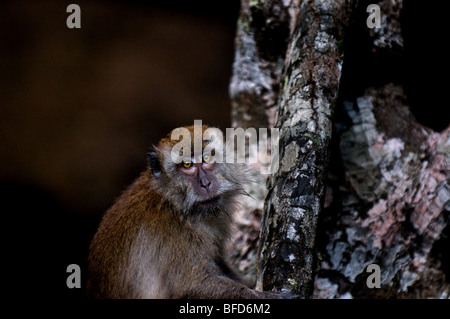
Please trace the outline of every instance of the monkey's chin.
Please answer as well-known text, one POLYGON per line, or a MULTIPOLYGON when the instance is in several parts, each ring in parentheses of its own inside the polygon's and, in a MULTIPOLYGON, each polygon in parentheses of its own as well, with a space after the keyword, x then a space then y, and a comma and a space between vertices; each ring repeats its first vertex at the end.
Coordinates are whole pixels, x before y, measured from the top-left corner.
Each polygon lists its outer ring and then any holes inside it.
POLYGON ((219 196, 214 196, 202 201, 200 201, 196 204, 203 208, 215 208, 219 206, 221 197, 219 196))
POLYGON ((189 211, 189 213, 195 216, 206 216, 203 214, 213 214, 215 215, 225 213, 227 216, 229 213, 229 209, 231 204, 234 200, 234 194, 232 193, 223 192, 214 196, 208 197, 198 198, 194 205, 193 205, 189 211))

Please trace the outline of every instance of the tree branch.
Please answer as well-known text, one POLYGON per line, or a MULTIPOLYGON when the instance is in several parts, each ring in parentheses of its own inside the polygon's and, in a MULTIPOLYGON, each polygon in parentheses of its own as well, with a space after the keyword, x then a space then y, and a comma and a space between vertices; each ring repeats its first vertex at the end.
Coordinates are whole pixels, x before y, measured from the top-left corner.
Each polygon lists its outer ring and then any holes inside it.
POLYGON ((315 265, 315 248, 316 228, 324 197, 324 186, 332 127, 333 109, 335 105, 341 72, 343 54, 341 45, 344 35, 343 31, 347 25, 352 1, 303 1, 295 29, 291 38, 286 55, 276 126, 280 128, 280 170, 269 178, 268 184, 269 192, 267 196, 263 220, 259 255, 260 262, 257 287, 266 290, 275 290, 287 293, 294 293, 306 298, 311 296, 314 279, 315 265))

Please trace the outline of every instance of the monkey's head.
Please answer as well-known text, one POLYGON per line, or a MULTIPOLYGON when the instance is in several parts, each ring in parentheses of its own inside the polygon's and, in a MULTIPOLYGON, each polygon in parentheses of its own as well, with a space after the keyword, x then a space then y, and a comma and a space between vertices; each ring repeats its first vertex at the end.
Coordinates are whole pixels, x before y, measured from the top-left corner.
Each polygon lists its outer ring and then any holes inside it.
POLYGON ((152 183, 154 188, 163 198, 167 200, 178 210, 188 214, 198 214, 216 212, 227 212, 227 208, 234 203, 237 195, 246 194, 239 180, 243 180, 246 171, 243 164, 227 163, 225 159, 225 149, 223 141, 223 134, 219 129, 198 125, 173 129, 154 149, 147 154, 148 165, 153 176, 152 183))

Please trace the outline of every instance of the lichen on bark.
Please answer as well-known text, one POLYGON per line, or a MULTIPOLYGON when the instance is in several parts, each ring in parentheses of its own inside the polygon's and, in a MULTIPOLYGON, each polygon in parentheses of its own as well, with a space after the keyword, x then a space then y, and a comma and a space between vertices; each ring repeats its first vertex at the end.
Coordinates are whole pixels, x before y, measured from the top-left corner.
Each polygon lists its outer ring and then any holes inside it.
POLYGON ((315 272, 315 242, 317 222, 323 202, 325 179, 331 134, 333 110, 336 100, 342 65, 342 56, 339 51, 339 42, 343 36, 342 29, 348 21, 349 1, 305 1, 301 4, 299 16, 287 50, 277 116, 276 127, 280 127, 280 170, 269 177, 268 184, 269 193, 267 195, 262 225, 259 255, 260 261, 257 287, 266 290, 275 290, 287 293, 293 293, 305 298, 311 297, 315 272))
MULTIPOLYGON (((324 227, 328 237, 321 265, 322 273, 318 278, 332 278, 335 282, 339 273, 340 293, 334 297, 346 294, 355 297, 366 296, 428 297, 449 296, 450 285, 445 283, 445 276, 438 264, 433 265, 432 249, 448 224, 448 214, 450 199, 448 153, 450 149, 449 128, 440 134, 418 124, 402 101, 406 101, 402 88, 388 83, 384 87, 367 89, 365 95, 356 99, 356 103, 344 101, 344 109, 352 124, 340 136, 341 157, 345 170, 345 183, 337 189, 334 196, 342 201, 339 222, 332 227, 324 227), (366 267, 370 264, 378 264, 381 269, 381 289, 370 290, 366 284, 366 267), (440 286, 435 286, 418 293, 417 287, 429 284, 436 280, 441 282, 440 286)), ((316 281, 316 297, 329 288, 316 281)))

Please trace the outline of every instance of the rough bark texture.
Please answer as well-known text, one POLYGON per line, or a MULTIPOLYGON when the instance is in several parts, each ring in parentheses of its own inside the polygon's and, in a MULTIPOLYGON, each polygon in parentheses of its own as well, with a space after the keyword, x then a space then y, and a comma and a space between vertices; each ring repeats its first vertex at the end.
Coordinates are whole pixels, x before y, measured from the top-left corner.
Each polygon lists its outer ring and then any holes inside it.
POLYGON ((448 233, 448 215, 450 199, 449 178, 450 128, 439 134, 427 129, 416 122, 405 103, 405 96, 401 87, 389 84, 380 88, 369 88, 364 96, 357 98, 355 103, 348 101, 344 102, 345 111, 351 122, 340 137, 340 155, 345 171, 343 178, 329 188, 329 199, 333 198, 327 205, 323 219, 323 230, 326 234, 322 255, 321 270, 316 282, 315 298, 361 297, 449 297, 450 286, 442 269, 442 243, 444 228, 448 233), (381 270, 381 289, 368 289, 366 282, 368 275, 366 269, 369 264, 378 264, 381 270))
MULTIPOLYGON (((400 22, 403 1, 380 1, 382 28, 370 29, 366 33, 354 32, 346 41, 369 44, 358 47, 351 43, 347 46, 344 78, 340 92, 339 119, 334 122, 336 131, 324 213, 321 218, 320 237, 320 270, 316 279, 314 297, 319 298, 423 298, 427 297, 448 298, 450 293, 448 255, 449 221, 450 197, 449 182, 450 127, 438 134, 418 123, 410 111, 407 97, 402 86, 391 82, 405 82, 396 66, 402 63, 404 41, 400 22), (370 264, 377 264, 381 271, 381 288, 369 289, 366 281, 369 275, 366 268, 370 264), (355 62, 355 55, 363 55, 369 58, 362 62, 355 62), (371 65, 379 65, 382 69, 376 73, 371 65), (365 88, 363 94, 357 94, 361 88, 365 88)), ((365 2, 355 9, 352 30, 364 22, 365 2)))
POLYGON ((237 25, 237 31, 235 45, 235 55, 233 69, 233 74, 230 85, 230 93, 232 104, 232 121, 233 127, 256 127, 273 127, 277 107, 280 78, 290 33, 291 18, 290 13, 295 5, 289 1, 261 1, 241 0, 241 13, 237 25))
POLYGON ((250 273, 257 267, 257 288, 298 294, 306 298, 392 298, 425 297, 448 298, 450 294, 449 228, 450 195, 449 182, 450 126, 438 133, 419 123, 411 112, 409 95, 414 94, 404 77, 405 63, 403 22, 414 18, 402 16, 405 5, 402 0, 380 1, 302 1, 299 8, 289 1, 243 1, 236 41, 236 54, 230 91, 233 103, 233 124, 242 127, 269 127, 273 124, 280 129, 280 167, 276 174, 268 176, 267 191, 262 187, 254 189, 255 199, 250 210, 243 209, 235 238, 235 262, 250 273), (370 29, 366 26, 367 6, 374 3, 381 7, 381 28, 370 29), (381 269, 380 288, 367 288, 367 267, 376 263, 381 269), (264 193, 266 194, 258 254, 255 249, 264 193), (270 34, 283 34, 276 50, 272 48, 274 41, 270 34), (255 266, 254 259, 257 254, 260 262, 255 266), (281 33, 270 33, 271 27, 281 33))
POLYGON ((342 52, 339 44, 343 41, 343 31, 347 23, 351 1, 304 1, 301 6, 297 24, 289 45, 282 82, 283 83, 276 126, 280 128, 280 167, 276 174, 269 177, 268 192, 262 226, 260 249, 260 266, 257 286, 265 290, 277 290, 287 293, 294 293, 306 298, 311 297, 315 271, 315 250, 316 228, 323 200, 327 162, 329 155, 329 143, 331 139, 333 109, 336 104, 336 100, 342 65, 342 52))
MULTIPOLYGON (((230 85, 230 94, 232 105, 232 127, 252 128, 271 128, 274 124, 279 92, 281 74, 291 28, 292 15, 296 12, 296 1, 260 1, 242 0, 240 16, 237 25, 235 44, 235 55, 233 67, 233 74, 230 85)), ((253 172, 253 182, 246 187, 251 197, 244 199, 241 208, 235 215, 235 229, 229 245, 233 263, 244 275, 247 280, 254 283, 256 279, 256 250, 260 231, 260 225, 266 191, 266 177, 260 174, 256 165, 253 172)))

